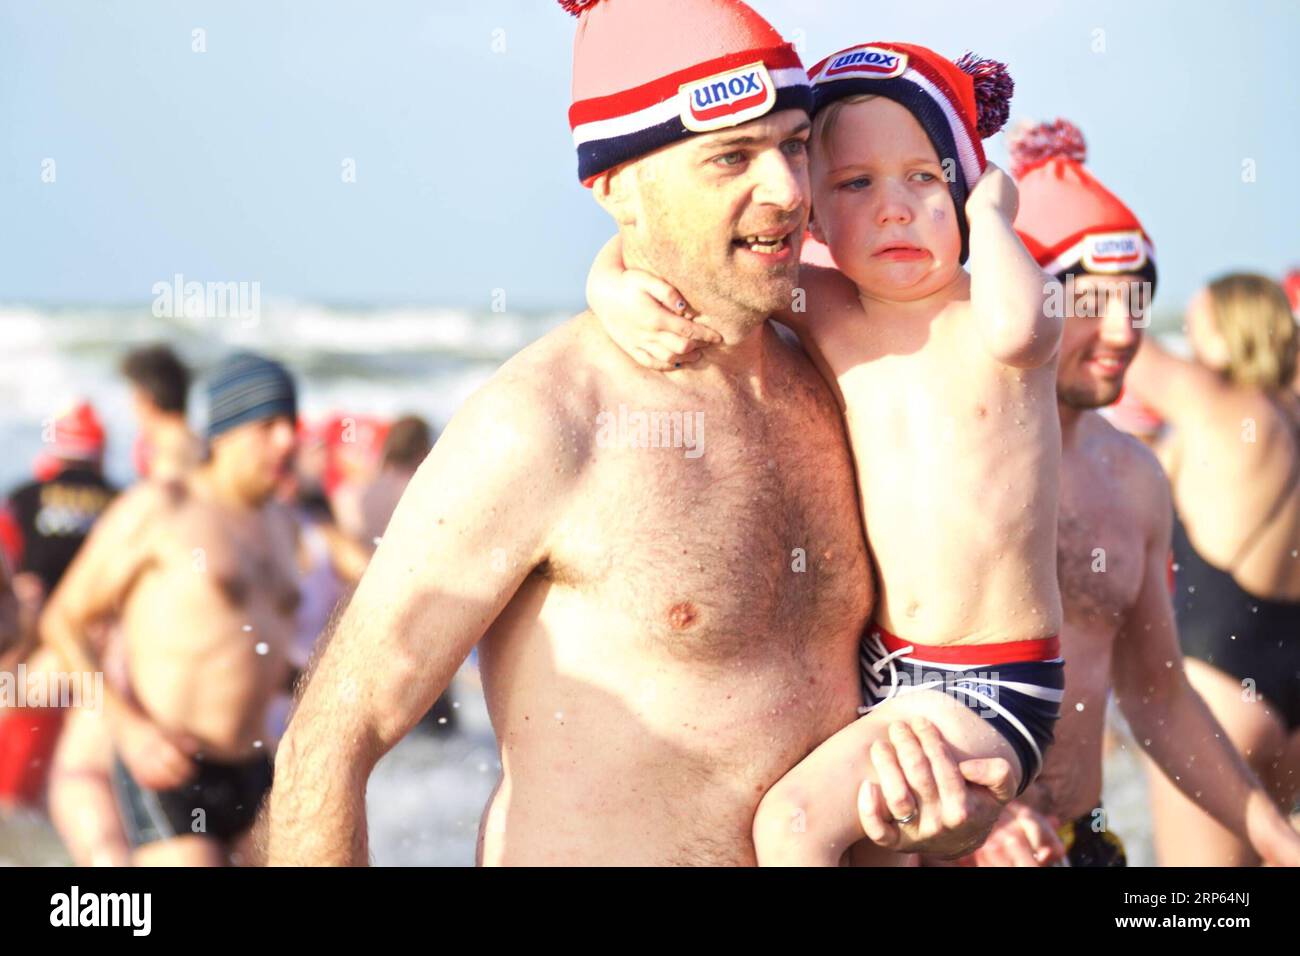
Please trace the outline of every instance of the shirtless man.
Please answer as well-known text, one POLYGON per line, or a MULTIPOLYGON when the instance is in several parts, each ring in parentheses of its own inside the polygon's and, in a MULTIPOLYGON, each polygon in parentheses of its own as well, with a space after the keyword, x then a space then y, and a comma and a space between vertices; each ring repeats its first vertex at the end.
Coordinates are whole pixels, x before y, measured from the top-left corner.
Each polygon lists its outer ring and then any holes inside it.
MULTIPOLYGON (((477 642, 487 702, 501 750, 502 775, 480 828, 479 860, 491 864, 753 864, 753 816, 763 792, 822 741, 856 718, 860 695, 855 652, 874 598, 846 442, 834 399, 808 358, 779 339, 765 318, 793 295, 807 214, 808 80, 792 48, 747 6, 699 0, 681 43, 646 44, 667 29, 649 4, 586 4, 576 55, 574 120, 582 177, 619 225, 626 250, 717 315, 724 342, 691 368, 665 374, 642 369, 613 343, 590 313, 578 317, 514 357, 453 419, 403 496, 363 580, 315 665, 283 744, 270 804, 269 859, 272 864, 364 863, 368 858, 363 794, 373 766, 424 713, 477 642), (697 116, 688 96, 660 99, 647 57, 612 56, 632 44, 655 51, 659 75, 714 91, 759 89, 697 116), (790 231, 795 247, 770 258, 749 248, 743 237, 790 231), (717 76, 721 57, 751 68, 717 76), (595 75, 601 67, 625 70, 622 76, 595 75)), ((897 849, 982 839, 994 798, 984 787, 967 787, 933 729, 897 730, 896 790, 881 782, 896 818, 907 800, 934 828, 893 827, 897 849)), ((1005 800, 1009 767, 1002 760, 996 782, 1005 800)))
POLYGON ((287 513, 269 501, 291 466, 295 442, 296 397, 292 380, 280 365, 247 353, 231 356, 216 369, 210 383, 209 460, 180 481, 142 484, 126 494, 105 514, 55 592, 41 622, 42 638, 60 653, 70 671, 99 671, 103 667, 86 635, 92 623, 116 617, 123 626, 129 693, 120 694, 106 680, 103 706, 118 754, 114 772, 118 802, 137 865, 220 865, 251 823, 272 778, 264 741, 268 706, 285 680, 297 598, 293 524, 287 513))
POLYGON ((1167 578, 1172 506, 1168 483, 1153 453, 1138 440, 1115 429, 1096 410, 1116 401, 1142 338, 1144 310, 1155 281, 1154 254, 1137 219, 1083 169, 1078 130, 1062 130, 1057 123, 1018 133, 1011 150, 1020 183, 1021 210, 1015 226, 1039 261, 1073 290, 1061 348, 1057 392, 1063 443, 1057 564, 1065 615, 1062 634, 1067 681, 1056 742, 1038 779, 1011 805, 974 861, 982 865, 1041 865, 1064 853, 1072 866, 1125 866, 1123 843, 1110 831, 1101 801, 1105 720, 1110 689, 1137 740, 1173 784, 1274 864, 1300 865, 1300 836, 1291 830, 1184 675, 1167 578), (1114 273, 1086 251, 1093 240, 1114 242, 1121 231, 1136 237, 1131 272, 1114 273), (1078 137, 1079 149, 1071 159, 1052 148, 1027 157, 1020 146, 1028 140, 1051 143, 1078 137), (1054 844, 1047 815, 1060 822, 1064 848, 1054 844), (1058 243, 1073 244, 1081 234, 1085 237, 1072 255, 1058 243))

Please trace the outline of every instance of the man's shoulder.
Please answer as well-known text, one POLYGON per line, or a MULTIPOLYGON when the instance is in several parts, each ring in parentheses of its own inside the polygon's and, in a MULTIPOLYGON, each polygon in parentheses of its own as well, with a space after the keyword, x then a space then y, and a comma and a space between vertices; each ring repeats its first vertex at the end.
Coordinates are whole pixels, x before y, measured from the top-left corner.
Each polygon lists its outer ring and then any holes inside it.
POLYGON ((559 326, 510 358, 456 411, 438 444, 450 437, 457 442, 471 429, 490 445, 526 454, 535 452, 573 457, 581 452, 583 436, 601 407, 602 394, 609 384, 608 351, 616 348, 606 337, 607 349, 594 336, 604 334, 591 316, 583 314, 559 326))
POLYGON ((481 399, 516 401, 528 400, 528 406, 519 408, 521 413, 560 419, 576 416, 585 419, 603 402, 606 394, 614 390, 620 373, 646 374, 609 339, 594 316, 588 312, 574 317, 540 338, 507 360, 475 396, 481 399))
POLYGON ((1143 504, 1160 505, 1168 503, 1170 499, 1167 476, 1154 451, 1136 437, 1117 428, 1096 411, 1086 414, 1087 425, 1090 431, 1089 440, 1090 453, 1104 461, 1109 469, 1143 504))
POLYGON ((120 524, 139 525, 153 518, 174 512, 189 496, 188 490, 182 481, 153 479, 141 481, 116 494, 105 513, 105 517, 111 516, 120 524))

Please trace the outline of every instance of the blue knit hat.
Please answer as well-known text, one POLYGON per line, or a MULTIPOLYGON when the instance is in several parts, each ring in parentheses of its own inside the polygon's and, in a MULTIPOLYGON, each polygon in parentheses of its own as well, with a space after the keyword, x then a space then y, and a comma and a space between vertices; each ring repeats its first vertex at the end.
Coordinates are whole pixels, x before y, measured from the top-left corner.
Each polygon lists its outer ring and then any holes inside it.
POLYGON ((207 436, 209 440, 240 425, 284 415, 296 421, 297 409, 295 384, 287 370, 279 363, 249 352, 239 352, 225 358, 213 372, 208 381, 208 417, 207 436))

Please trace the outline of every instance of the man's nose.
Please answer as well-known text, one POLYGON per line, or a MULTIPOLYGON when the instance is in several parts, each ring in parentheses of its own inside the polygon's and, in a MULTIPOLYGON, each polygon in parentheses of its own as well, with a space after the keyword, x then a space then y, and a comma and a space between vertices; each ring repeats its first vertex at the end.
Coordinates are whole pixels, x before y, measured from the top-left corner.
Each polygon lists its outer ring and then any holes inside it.
POLYGON ((1131 304, 1128 290, 1113 290, 1107 297, 1098 333, 1102 341, 1117 348, 1126 348, 1133 344, 1141 335, 1141 305, 1135 299, 1131 304))
POLYGON ((755 160, 757 183, 753 196, 757 202, 778 207, 787 212, 794 212, 807 204, 809 194, 806 170, 793 168, 788 158, 778 150, 767 150, 755 160))

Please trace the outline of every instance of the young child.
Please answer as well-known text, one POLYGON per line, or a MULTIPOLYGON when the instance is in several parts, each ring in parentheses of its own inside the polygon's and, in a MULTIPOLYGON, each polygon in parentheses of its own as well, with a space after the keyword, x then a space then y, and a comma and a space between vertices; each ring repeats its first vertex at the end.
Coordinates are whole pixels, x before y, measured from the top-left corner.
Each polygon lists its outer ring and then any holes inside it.
MULTIPOLYGON (((961 759, 998 756, 1011 762, 1019 791, 1038 773, 1059 712, 1064 677, 1057 636, 1062 614, 1055 568, 1060 433, 1055 397, 1055 362, 1063 321, 1045 308, 1051 283, 1011 229, 1018 199, 1011 178, 986 163, 980 141, 1005 124, 1012 85, 1002 65, 965 56, 957 65, 915 44, 876 43, 843 50, 814 67, 815 119, 811 143, 812 235, 827 247, 839 271, 806 265, 793 309, 775 317, 793 329, 841 401, 857 468, 863 515, 881 586, 875 622, 860 646, 866 715, 834 735, 772 787, 759 807, 753 831, 760 863, 837 863, 873 818, 857 803, 877 801, 871 750, 893 720, 929 719, 961 759)), ((690 308, 658 278, 624 269, 616 241, 599 256, 588 288, 592 306, 616 341, 646 366, 668 369, 708 357, 707 346, 720 340, 703 317, 687 326, 690 308)), ((764 254, 772 245, 755 236, 738 254, 764 254)), ((905 837, 917 811, 895 819, 905 837)), ((884 862, 895 854, 876 850, 868 862, 884 862)))

